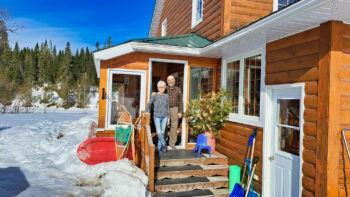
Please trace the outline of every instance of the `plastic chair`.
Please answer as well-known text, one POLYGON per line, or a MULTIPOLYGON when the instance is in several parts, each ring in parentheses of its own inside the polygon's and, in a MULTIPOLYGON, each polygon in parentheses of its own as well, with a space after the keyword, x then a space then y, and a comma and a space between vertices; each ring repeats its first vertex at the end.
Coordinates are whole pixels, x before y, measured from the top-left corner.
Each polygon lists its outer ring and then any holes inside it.
POLYGON ((209 152, 210 158, 211 156, 211 146, 208 146, 207 143, 207 136, 203 134, 199 134, 197 139, 195 147, 193 151, 193 155, 195 153, 197 148, 198 148, 198 153, 197 157, 199 157, 202 149, 207 149, 209 152))

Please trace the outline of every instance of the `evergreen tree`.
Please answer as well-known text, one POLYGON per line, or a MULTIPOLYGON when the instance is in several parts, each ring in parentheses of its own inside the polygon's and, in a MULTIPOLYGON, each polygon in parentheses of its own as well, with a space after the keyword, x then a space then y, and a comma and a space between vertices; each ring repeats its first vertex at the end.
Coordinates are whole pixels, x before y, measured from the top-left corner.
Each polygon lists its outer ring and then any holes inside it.
POLYGON ((24 70, 24 78, 32 84, 33 84, 34 80, 35 82, 36 77, 35 68, 33 60, 33 55, 29 52, 25 54, 24 65, 25 69, 24 70))
POLYGON ((47 58, 49 51, 47 44, 46 42, 46 44, 42 44, 41 47, 38 57, 38 81, 40 85, 41 85, 48 81, 48 62, 47 58))
POLYGON ((90 85, 88 80, 88 76, 86 72, 85 73, 84 72, 80 78, 78 89, 77 103, 77 107, 79 108, 83 108, 87 107, 88 103, 89 103, 90 85))
POLYGON ((95 44, 96 47, 96 50, 99 50, 99 42, 96 42, 96 46, 95 44))
POLYGON ((11 58, 11 60, 8 75, 9 79, 9 83, 10 82, 14 81, 14 84, 17 86, 22 84, 23 80, 24 69, 20 59, 20 53, 18 43, 16 43, 11 58))
MULTIPOLYGON (((8 43, 8 34, 6 30, 5 31, 1 31, 0 49, 0 72, 6 76, 7 76, 9 68, 8 69, 11 59, 11 50, 8 43)), ((0 20, 0 26, 5 26, 5 24, 4 22, 0 20)), ((2 27, 1 29, 6 29, 6 27, 2 27)))
POLYGON ((63 100, 63 107, 65 108, 69 108, 72 104, 71 100, 70 99, 70 89, 71 91, 70 85, 72 85, 73 74, 72 71, 72 58, 70 46, 70 43, 68 42, 65 49, 64 55, 62 60, 62 64, 60 66, 60 77, 59 75, 60 81, 61 91, 61 95, 60 95, 63 100))
POLYGON ((111 36, 109 36, 106 44, 107 44, 107 48, 108 48, 112 45, 111 36))

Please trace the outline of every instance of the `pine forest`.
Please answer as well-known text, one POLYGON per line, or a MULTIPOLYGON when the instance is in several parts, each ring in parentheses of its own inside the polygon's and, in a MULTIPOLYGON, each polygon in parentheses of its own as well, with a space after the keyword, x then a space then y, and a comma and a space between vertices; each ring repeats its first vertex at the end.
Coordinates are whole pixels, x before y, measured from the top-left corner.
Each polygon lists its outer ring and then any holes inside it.
MULTIPOLYGON (((2 107, 2 112, 6 112, 6 107, 12 106, 15 99, 19 101, 15 108, 23 107, 28 108, 32 107, 35 99, 50 106, 62 107, 67 109, 73 106, 80 108, 85 108, 88 102, 90 92, 92 88, 98 86, 98 81, 94 64, 92 54, 88 48, 82 48, 72 53, 70 45, 68 41, 64 50, 57 50, 55 45, 50 41, 46 41, 42 43, 37 43, 34 48, 20 48, 17 42, 13 48, 10 47, 8 37, 9 30, 6 26, 5 21, 0 21, 0 33, 1 38, 0 42, 0 103, 2 107), (52 91, 56 91, 63 102, 59 105, 52 100, 50 95, 52 91), (45 90, 38 98, 34 98, 32 94, 32 89, 41 87, 45 90)), ((15 109, 11 112, 19 111, 15 109)))

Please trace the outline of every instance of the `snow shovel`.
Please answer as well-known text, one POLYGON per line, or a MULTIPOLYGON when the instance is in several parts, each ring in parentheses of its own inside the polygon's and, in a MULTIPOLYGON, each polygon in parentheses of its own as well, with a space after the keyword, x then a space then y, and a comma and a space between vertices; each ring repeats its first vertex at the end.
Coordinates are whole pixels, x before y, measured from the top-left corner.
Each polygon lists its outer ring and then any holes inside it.
POLYGON ((245 197, 257 197, 257 193, 256 195, 253 190, 253 185, 252 181, 254 176, 254 174, 256 167, 257 163, 259 160, 259 158, 258 157, 254 157, 253 162, 253 168, 247 184, 247 188, 245 193, 245 197), (249 189, 250 191, 250 186, 252 186, 252 190, 250 193, 249 189))
MULTIPOLYGON (((252 149, 252 145, 253 145, 253 149, 254 149, 255 139, 257 133, 257 129, 254 129, 253 133, 249 136, 249 141, 248 150, 246 155, 246 159, 249 159, 249 155, 252 149)), ((244 182, 246 172, 247 164, 248 163, 244 162, 244 168, 241 181, 241 185, 243 185, 243 180, 244 182)), ((252 153, 251 155, 253 155, 252 153)))
MULTIPOLYGON (((243 183, 240 184, 236 183, 234 188, 230 196, 231 197, 244 197, 245 191, 243 187, 243 183)), ((252 161, 247 158, 245 161, 245 165, 248 169, 248 172, 250 176, 251 174, 250 167, 249 167, 251 162, 252 161)), ((248 177, 249 180, 249 176, 248 177)))
POLYGON ((244 189, 240 184, 236 183, 232 192, 229 197, 244 197, 245 191, 244 189))

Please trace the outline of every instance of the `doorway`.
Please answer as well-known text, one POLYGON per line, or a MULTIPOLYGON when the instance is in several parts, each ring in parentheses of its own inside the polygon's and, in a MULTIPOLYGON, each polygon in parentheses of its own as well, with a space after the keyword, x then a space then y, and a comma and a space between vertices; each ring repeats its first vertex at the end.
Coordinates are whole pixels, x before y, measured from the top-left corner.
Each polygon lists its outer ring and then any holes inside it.
POLYGON ((271 181, 265 181, 267 188, 266 186, 268 196, 278 197, 283 196, 289 197, 300 196, 301 192, 301 178, 302 144, 303 131, 302 127, 303 123, 303 86, 299 87, 291 85, 283 85, 272 88, 268 88, 269 99, 266 108, 267 108, 265 133, 264 138, 264 149, 268 150, 264 156, 264 163, 267 162, 264 169, 267 175, 266 179, 271 181))
MULTIPOLYGON (((157 83, 161 80, 167 82, 167 78, 169 75, 173 75, 175 79, 175 86, 179 87, 182 93, 183 105, 185 109, 186 104, 187 92, 187 75, 186 70, 187 66, 187 62, 183 61, 172 60, 158 59, 150 59, 150 71, 149 77, 150 81, 149 88, 149 96, 153 92, 157 92, 157 83)), ((185 123, 184 118, 179 119, 177 132, 177 140, 175 144, 176 148, 185 148, 186 127, 185 123)), ((167 128, 165 134, 166 141, 169 146, 169 128, 167 128)), ((155 136, 155 129, 152 117, 151 124, 151 129, 155 136)))

